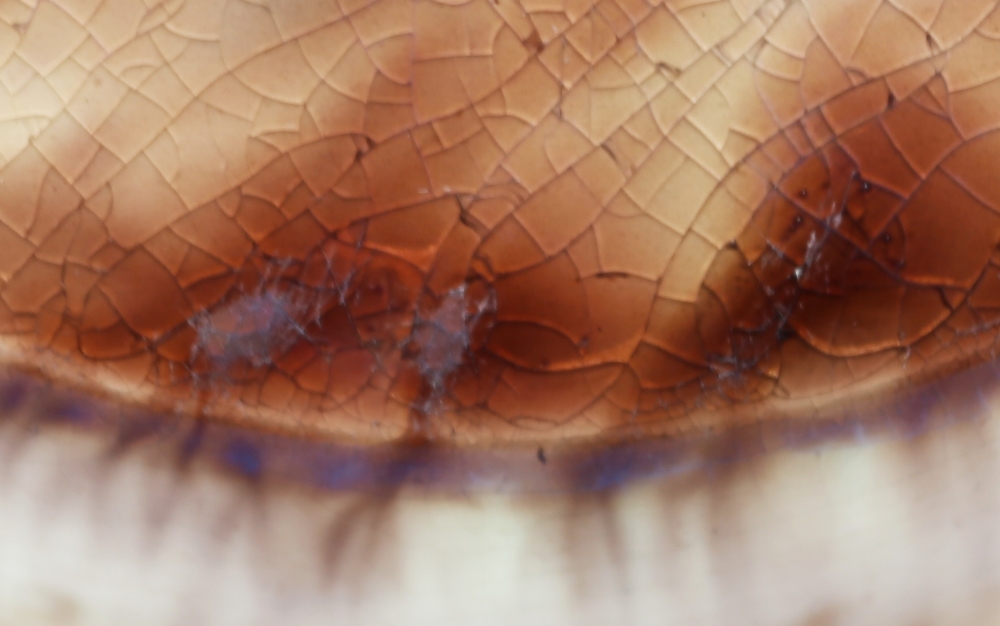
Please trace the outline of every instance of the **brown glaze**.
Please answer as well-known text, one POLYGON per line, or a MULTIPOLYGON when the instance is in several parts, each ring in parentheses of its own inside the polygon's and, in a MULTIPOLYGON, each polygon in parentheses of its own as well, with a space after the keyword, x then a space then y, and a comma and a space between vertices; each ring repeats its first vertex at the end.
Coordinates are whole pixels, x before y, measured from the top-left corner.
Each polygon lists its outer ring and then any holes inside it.
POLYGON ((1000 424, 996 365, 945 374, 992 355, 994 338, 993 169, 997 121, 996 0, 753 0, 404 2, 31 0, 0 4, 0 296, 6 307, 2 360, 53 378, 55 386, 0 375, 0 622, 29 623, 346 623, 523 624, 993 624, 997 621, 1000 424), (363 447, 303 444, 303 433, 355 441, 429 437, 435 445, 363 447), (626 446, 563 449, 551 439, 639 437, 626 446), (906 436, 943 421, 947 431, 871 441, 879 422, 906 436), (866 394, 906 386, 874 411, 854 411, 866 394), (645 436, 713 430, 724 436, 700 443, 645 436), (598 369, 615 375, 576 386, 553 384, 598 369), (793 454, 787 447, 839 437, 852 441, 793 454), (65 390, 68 383, 111 394, 106 404, 65 390), (188 413, 180 421, 142 412, 145 403, 188 413), (644 309, 625 296, 655 285, 644 309), (401 482, 458 488, 432 494, 401 482), (544 494, 497 493, 519 485, 544 494), (332 403, 311 411, 302 396, 332 403), (296 384, 274 385, 275 371, 296 384))
POLYGON ((870 11, 831 11, 831 3, 803 2, 779 12, 759 3, 650 7, 608 1, 554 12, 526 5, 414 3, 409 14, 386 4, 256 8, 226 3, 217 39, 202 40, 208 6, 186 5, 174 14, 152 12, 122 48, 102 37, 101 19, 46 4, 33 17, 5 71, 12 98, 35 86, 58 92, 60 76, 80 67, 74 89, 35 101, 46 122, 7 149, 0 187, 0 240, 6 248, 0 279, 0 325, 8 362, 152 406, 273 429, 360 442, 410 437, 471 443, 676 435, 813 412, 821 404, 936 377, 992 356, 998 310, 1000 198, 993 166, 1000 154, 994 78, 976 65, 997 53, 997 17, 987 3, 947 4, 930 19, 915 7, 873 2, 870 11))

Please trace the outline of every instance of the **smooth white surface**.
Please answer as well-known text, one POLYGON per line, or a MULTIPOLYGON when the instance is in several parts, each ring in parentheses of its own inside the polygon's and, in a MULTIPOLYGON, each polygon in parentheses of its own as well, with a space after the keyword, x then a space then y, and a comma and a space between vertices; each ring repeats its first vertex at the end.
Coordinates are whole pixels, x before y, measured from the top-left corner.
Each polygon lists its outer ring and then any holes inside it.
POLYGON ((494 495, 441 496, 413 493, 379 497, 319 494, 278 485, 250 487, 200 469, 181 476, 134 451, 111 462, 91 441, 52 433, 19 440, 5 430, 0 452, 0 624, 493 624, 993 624, 1000 616, 1000 508, 1000 429, 996 420, 952 426, 917 439, 773 455, 714 475, 692 474, 601 495, 515 497, 494 495))

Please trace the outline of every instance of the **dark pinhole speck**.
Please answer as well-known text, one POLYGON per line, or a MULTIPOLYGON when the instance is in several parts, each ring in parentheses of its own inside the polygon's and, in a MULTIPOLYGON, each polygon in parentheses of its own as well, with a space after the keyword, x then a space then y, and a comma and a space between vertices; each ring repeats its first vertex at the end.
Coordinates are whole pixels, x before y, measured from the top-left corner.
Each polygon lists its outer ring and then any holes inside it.
POLYGON ((537 451, 537 457, 540 463, 545 464, 547 463, 547 458, 543 447, 539 447, 537 451))
POLYGON ((797 232, 804 222, 804 218, 800 215, 796 215, 792 220, 787 233, 789 236, 797 232))
POLYGON ((776 339, 779 344, 783 343, 788 340, 794 337, 795 335, 794 331, 782 324, 777 330, 776 335, 776 339))

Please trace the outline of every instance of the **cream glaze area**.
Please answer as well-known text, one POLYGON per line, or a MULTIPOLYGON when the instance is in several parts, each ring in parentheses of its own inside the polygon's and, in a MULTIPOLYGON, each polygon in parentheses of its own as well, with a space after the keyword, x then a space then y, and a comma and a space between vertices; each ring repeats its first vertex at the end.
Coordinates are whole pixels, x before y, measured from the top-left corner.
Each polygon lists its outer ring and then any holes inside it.
MULTIPOLYGON (((67 0, 0 4, 0 344, 5 363, 133 405, 201 411, 240 423, 379 442, 413 433, 415 401, 455 408, 407 377, 400 341, 375 366, 364 353, 300 354, 209 397, 183 382, 195 344, 211 365, 255 365, 254 357, 213 334, 290 328, 275 321, 302 302, 265 287, 296 262, 302 241, 405 260, 436 299, 423 316, 488 300, 466 299, 462 278, 473 272, 494 287, 497 318, 511 327, 485 345, 503 364, 493 385, 444 420, 443 432, 482 442, 562 437, 601 434, 637 417, 652 435, 740 423, 946 372, 994 355, 1000 192, 993 165, 1000 154, 1000 16, 996 0, 674 0, 381 2, 67 0), (756 354, 733 388, 688 338, 731 342, 734 310, 746 328, 771 314, 743 279, 762 265, 811 290, 813 314, 791 317, 778 353, 756 354), (825 291, 816 284, 832 274, 816 258, 857 260, 851 250, 864 250, 866 290, 825 291), (226 280, 264 258, 252 310, 225 296, 226 280), (837 221, 811 173, 819 165, 850 194, 837 221), (357 377, 321 375, 327 357, 362 366, 357 377), (743 411, 718 412, 747 400, 772 402, 743 411)), ((911 436, 781 452, 585 493, 448 493, 393 487, 377 492, 317 492, 255 470, 236 477, 177 447, 141 445, 41 423, 64 419, 34 405, 0 421, 0 624, 789 624, 992 624, 1000 621, 1000 438, 995 373, 926 402, 949 427, 911 436)), ((924 420, 923 405, 889 405, 902 422, 924 420)))
POLYGON ((265 427, 372 442, 416 435, 462 442, 551 441, 604 434, 675 435, 803 412, 853 393, 937 376, 993 354, 999 295, 1000 190, 988 165, 1000 155, 1000 107, 996 107, 1000 18, 992 2, 663 2, 404 2, 137 2, 118 5, 84 2, 10 4, 3 12, 0 92, 0 327, 5 362, 126 401, 265 427))
MULTIPOLYGON (((579 626, 706 625, 789 626, 995 624, 1000 616, 1000 543, 1000 422, 995 413, 987 420, 962 423, 918 438, 827 447, 805 453, 782 452, 744 463, 633 484, 605 492, 520 495, 489 493, 450 495, 408 488, 380 493, 317 493, 277 481, 245 482, 195 464, 179 472, 173 458, 146 447, 113 451, 103 442, 66 432, 27 433, 4 425, 0 436, 0 624, 15 626, 147 624, 260 625, 358 624, 579 626)), ((1000 407, 997 394, 980 394, 980 402, 1000 407)))

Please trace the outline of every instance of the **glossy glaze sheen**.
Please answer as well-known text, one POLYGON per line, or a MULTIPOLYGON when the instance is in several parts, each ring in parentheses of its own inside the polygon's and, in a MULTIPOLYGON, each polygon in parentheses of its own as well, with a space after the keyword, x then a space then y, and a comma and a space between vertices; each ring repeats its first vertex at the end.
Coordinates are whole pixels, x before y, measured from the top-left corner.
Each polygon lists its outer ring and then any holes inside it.
POLYGON ((14 112, 30 105, 32 122, 14 119, 4 152, 0 326, 9 363, 37 367, 54 380, 111 391, 119 399, 276 430, 364 443, 416 437, 461 444, 682 435, 813 412, 815 404, 937 376, 992 355, 1000 273, 992 263, 1000 235, 999 194, 991 168, 1000 150, 992 73, 977 66, 994 54, 1000 23, 988 2, 928 8, 875 2, 848 12, 830 11, 826 3, 632 6, 606 2, 555 9, 484 1, 460 4, 278 4, 270 8, 202 3, 160 6, 138 17, 127 40, 108 39, 105 8, 41 5, 8 53, 4 84, 14 112))
POLYGON ((690 622, 826 623, 988 617, 997 561, 991 537, 996 439, 992 414, 993 369, 948 374, 993 357, 997 308, 997 15, 994 1, 494 3, 51 3, 2 5, 0 152, 0 322, 4 361, 67 386, 105 394, 102 402, 4 386, 8 467, 2 537, 1 577, 50 599, 72 588, 70 619, 224 621, 253 605, 263 618, 311 623, 307 609, 348 612, 362 622, 460 619, 487 605, 494 619, 655 622, 661 614, 690 622), (423 483, 469 486, 482 478, 480 462, 509 442, 527 444, 488 468, 491 489, 530 463, 546 488, 617 485, 645 463, 670 475, 653 489, 634 484, 601 494, 472 499, 392 490, 417 465, 423 483), (940 434, 811 456, 783 454, 734 465, 717 462, 831 433, 864 440, 873 421, 908 435, 934 416, 962 423, 940 434), (722 450, 707 467, 689 473, 692 449, 602 448, 604 442, 682 441, 721 431, 722 450), (316 469, 325 488, 370 483, 390 493, 300 491, 276 479, 282 462, 316 469), (100 540, 158 556, 153 566, 116 579, 114 548, 72 560, 100 540), (140 407, 186 414, 167 447, 128 445, 173 425, 140 407), (338 445, 405 441, 410 446, 304 454, 303 436, 338 445), (89 436, 36 427, 52 422, 99 426, 113 435, 110 450, 89 436), (62 567, 98 572, 37 587, 30 578, 62 567), (236 472, 218 474, 201 467, 192 452, 206 449, 236 472), (39 548, 49 517, 68 551, 39 548), (134 581, 160 577, 162 610, 134 581), (51 510, 62 506, 87 519, 81 532, 51 510), (569 438, 589 442, 566 464, 559 449, 569 438), (215 593, 205 600, 181 592, 185 580, 215 593), (437 454, 456 445, 467 455, 438 465, 437 454), (143 611, 125 601, 124 589, 144 599, 143 611), (476 575, 476 548, 492 561, 476 575), (912 395, 866 397, 904 386, 912 395))

